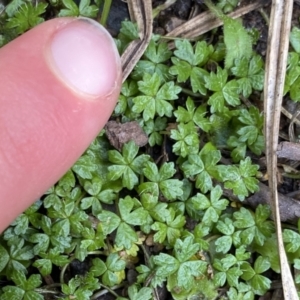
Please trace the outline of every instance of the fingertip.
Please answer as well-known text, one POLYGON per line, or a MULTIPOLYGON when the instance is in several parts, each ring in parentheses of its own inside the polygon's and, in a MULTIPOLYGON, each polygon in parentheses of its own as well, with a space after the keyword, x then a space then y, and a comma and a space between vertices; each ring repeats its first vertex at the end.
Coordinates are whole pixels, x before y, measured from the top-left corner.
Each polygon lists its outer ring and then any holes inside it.
POLYGON ((59 79, 71 89, 78 93, 86 94, 85 96, 97 97, 110 94, 119 82, 118 80, 121 74, 121 67, 119 54, 112 38, 105 29, 105 28, 95 21, 87 18, 78 18, 62 27, 52 35, 46 49, 46 59, 51 69, 59 79))
POLYGON ((31 204, 40 197, 68 171, 104 126, 111 114, 117 101, 121 86, 122 76, 120 59, 112 39, 104 29, 85 19, 71 18, 61 18, 48 21, 34 28, 0 49, 0 175, 2 182, 0 186, 0 232, 15 218, 31 204))

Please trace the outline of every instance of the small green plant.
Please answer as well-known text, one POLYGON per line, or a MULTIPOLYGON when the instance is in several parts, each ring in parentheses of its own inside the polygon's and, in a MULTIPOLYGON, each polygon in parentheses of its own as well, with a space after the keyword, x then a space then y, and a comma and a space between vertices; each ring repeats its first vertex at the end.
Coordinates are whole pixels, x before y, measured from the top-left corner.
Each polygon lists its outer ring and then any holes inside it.
POLYGON ((23 3, 18 9, 11 18, 9 18, 7 23, 6 24, 7 28, 10 29, 15 29, 16 33, 20 34, 35 26, 44 21, 44 19, 40 15, 44 14, 46 10, 47 4, 43 3, 38 3, 38 5, 33 7, 32 3, 23 3))
MULTIPOLYGON (((112 117, 122 122, 137 121, 148 135, 149 143, 143 149, 131 141, 124 144, 121 151, 114 149, 109 143, 104 131, 97 137, 76 164, 39 200, 16 219, 0 238, 0 299, 95 299, 108 292, 119 300, 151 300, 158 288, 165 287, 174 300, 193 299, 254 299, 270 290, 273 273, 280 273, 274 225, 270 218, 270 207, 261 204, 253 211, 242 203, 244 199, 259 189, 259 166, 252 162, 264 151, 263 114, 255 106, 243 104, 245 99, 261 93, 263 86, 264 66, 262 57, 252 50, 252 39, 240 22, 232 20, 223 14, 236 6, 237 0, 219 1, 216 8, 206 1, 211 9, 224 21, 224 37, 212 45, 201 39, 195 43, 177 38, 174 51, 158 36, 153 36, 148 48, 130 76, 123 84, 120 97, 112 117), (224 188, 236 197, 224 196, 224 188), (83 269, 75 269, 78 263, 83 269)), ((40 3, 34 6, 31 2, 12 0, 7 6, 0 20, 5 25, 0 30, 0 41, 2 45, 44 20, 47 13, 57 16, 81 16, 96 17, 101 2, 82 1, 77 5, 72 0, 50 1, 48 5, 40 3)), ((294 51, 290 53, 285 91, 294 100, 298 101, 299 61, 299 29, 292 29, 291 42, 294 51)), ((300 270, 300 230, 284 229, 284 241, 290 262, 296 270, 300 270)), ((125 20, 115 43, 121 53, 131 41, 138 38, 137 26, 125 20)), ((300 279, 296 275, 295 282, 299 285, 300 279)))
POLYGON ((242 59, 240 58, 250 59, 252 52, 252 41, 250 36, 245 29, 242 24, 240 20, 233 19, 225 15, 221 10, 221 9, 216 6, 209 0, 205 0, 204 2, 213 13, 219 18, 223 21, 224 25, 223 24, 224 36, 224 42, 226 46, 225 67, 226 69, 231 68, 233 64, 235 59, 242 59))
POLYGON ((89 0, 80 1, 80 3, 78 7, 72 0, 62 0, 63 6, 66 8, 61 9, 58 15, 59 16, 61 17, 72 16, 76 17, 79 16, 94 18, 96 17, 99 9, 96 5, 90 5, 91 1, 89 0))

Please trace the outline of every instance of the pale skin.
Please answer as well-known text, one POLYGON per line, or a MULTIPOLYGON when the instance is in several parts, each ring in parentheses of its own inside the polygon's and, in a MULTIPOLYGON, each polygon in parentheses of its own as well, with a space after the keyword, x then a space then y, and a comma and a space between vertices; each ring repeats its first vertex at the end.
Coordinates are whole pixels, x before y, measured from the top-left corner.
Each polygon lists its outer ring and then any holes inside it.
MULTIPOLYGON (((104 126, 113 110, 119 95, 122 77, 120 60, 112 40, 106 33, 97 31, 92 25, 85 20, 79 20, 72 18, 59 18, 43 23, 0 49, 0 179, 0 232, 4 231, 7 226, 21 213, 40 197, 72 166, 104 126), (66 50, 67 55, 58 63, 63 65, 63 71, 56 67, 56 58, 52 45, 61 30, 67 31, 62 36, 62 40, 72 32, 76 33, 75 44, 78 38, 78 48, 72 46, 72 36, 68 42, 71 49, 66 50), (87 75, 90 68, 94 68, 93 73, 100 72, 87 83, 86 90, 90 89, 92 94, 82 90, 86 75, 81 78, 80 68, 86 68, 87 75), (77 70, 72 67, 77 64, 76 57, 80 57, 82 51, 87 51, 90 61, 85 63, 77 70), (74 72, 70 74, 75 83, 65 80, 63 73, 74 72), (87 49, 80 48, 86 43, 87 49), (81 89, 77 89, 76 84, 79 84, 81 89), (95 56, 95 67, 93 62, 95 56)), ((59 37, 57 43, 61 43, 59 37)), ((61 57, 60 51, 57 57, 61 57)))

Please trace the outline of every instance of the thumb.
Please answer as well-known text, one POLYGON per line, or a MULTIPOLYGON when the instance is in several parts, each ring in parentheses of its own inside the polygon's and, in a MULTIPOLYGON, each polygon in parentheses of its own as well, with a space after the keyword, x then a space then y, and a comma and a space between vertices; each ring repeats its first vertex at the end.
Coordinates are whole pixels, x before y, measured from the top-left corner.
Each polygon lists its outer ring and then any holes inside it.
POLYGON ((119 94, 121 83, 121 67, 119 55, 112 39, 103 27, 96 22, 85 18, 59 18, 43 23, 0 49, 0 179, 0 232, 31 204, 36 200, 62 176, 80 156, 104 126, 112 112, 119 94))

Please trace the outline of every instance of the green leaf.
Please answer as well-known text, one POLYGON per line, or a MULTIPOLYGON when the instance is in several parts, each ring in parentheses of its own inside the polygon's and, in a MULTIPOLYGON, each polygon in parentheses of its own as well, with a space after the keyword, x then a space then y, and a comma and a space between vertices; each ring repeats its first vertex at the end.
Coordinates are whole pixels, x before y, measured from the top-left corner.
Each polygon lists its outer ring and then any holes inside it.
POLYGON ((167 65, 160 63, 155 63, 150 60, 140 60, 135 67, 131 75, 132 78, 136 80, 141 80, 146 72, 152 75, 157 73, 162 81, 166 81, 172 79, 172 77, 169 73, 169 68, 167 65))
POLYGON ((263 245, 254 244, 253 250, 257 252, 264 257, 268 257, 269 261, 270 261, 271 267, 275 272, 280 273, 280 267, 278 251, 277 244, 277 240, 275 234, 273 234, 273 235, 265 240, 263 245))
POLYGON ((101 223, 102 228, 105 236, 108 234, 112 233, 115 229, 117 229, 120 224, 121 221, 119 217, 115 214, 109 211, 104 210, 104 211, 97 215, 97 217, 101 223))
POLYGON ((169 49, 167 43, 163 42, 159 43, 156 44, 153 40, 151 40, 145 52, 144 51, 144 56, 149 60, 157 64, 165 62, 171 57, 172 53, 169 49))
POLYGON ((222 91, 224 98, 228 104, 232 106, 236 106, 240 104, 240 101, 238 93, 238 82, 235 80, 230 80, 232 81, 227 82, 225 86, 223 87, 222 91))
POLYGON ((225 15, 222 19, 224 23, 223 27, 224 35, 224 42, 226 46, 226 50, 225 65, 226 69, 230 68, 233 64, 234 60, 244 57, 248 59, 251 57, 252 51, 252 42, 251 38, 248 34, 241 21, 236 19, 232 19, 226 16, 225 15))
POLYGON ((124 199, 120 199, 119 202, 119 209, 122 220, 131 225, 143 225, 147 219, 148 214, 146 210, 145 211, 143 207, 139 207, 135 209, 134 209, 137 203, 137 199, 134 198, 134 199, 127 195, 124 199))
MULTIPOLYGON (((181 196, 183 194, 182 187, 182 182, 177 179, 167 179, 174 175, 175 171, 174 164, 173 162, 169 163, 164 163, 158 172, 157 165, 151 162, 147 162, 143 170, 144 174, 148 179, 157 183, 161 192, 167 200, 175 200, 177 196, 181 196)), ((145 187, 145 184, 141 186, 145 187)), ((138 188, 141 190, 141 187, 138 188)))
POLYGON ((12 279, 16 285, 23 289, 25 292, 24 296, 26 300, 26 294, 32 290, 33 290, 38 287, 42 284, 41 277, 40 275, 36 274, 32 274, 27 281, 25 274, 22 272, 17 270, 17 271, 14 272, 12 276, 12 279))
POLYGON ((234 62, 234 67, 231 68, 232 73, 236 76, 241 78, 237 80, 238 84, 238 93, 242 93, 244 97, 248 98, 252 92, 252 88, 253 89, 261 91, 263 87, 264 76, 263 63, 262 58, 258 55, 254 55, 249 61, 245 56, 240 59, 236 59, 234 62))
POLYGON ((233 286, 238 287, 238 280, 239 278, 243 273, 239 267, 233 267, 236 263, 236 258, 232 255, 227 253, 226 257, 221 260, 217 259, 214 260, 213 266, 219 271, 222 271, 217 273, 214 279, 215 283, 220 286, 224 285, 226 280, 227 280, 230 286, 233 286))
POLYGON ((157 268, 156 275, 165 278, 177 271, 180 265, 179 261, 175 258, 165 253, 160 253, 160 254, 153 257, 153 261, 157 268))
POLYGON ((190 177, 196 175, 200 173, 204 170, 204 165, 200 156, 198 155, 189 155, 187 160, 183 163, 181 167, 184 172, 185 176, 190 177))
POLYGON ((170 245, 174 245, 177 240, 181 235, 181 231, 185 223, 185 217, 181 215, 176 215, 174 209, 170 208, 164 212, 163 209, 166 208, 161 205, 157 205, 155 208, 161 209, 154 215, 150 212, 151 215, 156 219, 158 219, 158 222, 155 222, 151 227, 152 230, 157 231, 154 236, 154 240, 157 242, 163 243, 166 239, 170 245))
POLYGON ((160 180, 165 180, 172 177, 176 172, 173 161, 170 163, 166 163, 162 165, 159 171, 160 176, 160 180))
POLYGON ((26 3, 26 1, 24 0, 12 0, 14 1, 10 1, 7 5, 6 4, 5 11, 9 17, 12 17, 17 11, 21 5, 26 3))
POLYGON ((226 273, 224 272, 217 272, 214 277, 214 279, 213 279, 216 286, 223 286, 225 284, 226 280, 226 273))
POLYGON ((250 211, 242 207, 239 212, 235 212, 233 216, 236 221, 234 223, 235 227, 240 228, 245 228, 240 236, 245 244, 250 244, 254 237, 257 244, 262 246, 267 238, 271 237, 275 230, 273 223, 267 220, 264 221, 263 218, 271 211, 267 211, 263 206, 259 206, 256 211, 257 217, 253 215, 250 211))
POLYGON ((166 224, 159 222, 155 222, 151 227, 152 230, 156 231, 156 232, 153 237, 155 242, 162 243, 164 242, 167 236, 167 232, 168 228, 166 224))
POLYGON ((204 41, 200 41, 196 43, 195 51, 194 64, 200 66, 202 66, 208 62, 209 57, 212 53, 214 50, 212 46, 213 45, 209 45, 204 41))
POLYGON ((231 219, 227 218, 225 218, 225 221, 219 220, 216 227, 221 233, 227 235, 231 235, 233 234, 235 229, 233 225, 233 221, 231 219))
POLYGON ((79 15, 84 17, 95 18, 97 15, 99 8, 95 5, 90 5, 91 1, 89 0, 81 0, 79 4, 79 15))
POLYGON ((300 52, 300 29, 296 27, 293 27, 291 32, 290 35, 290 42, 295 51, 299 54, 300 52))
POLYGON ((181 263, 189 260, 199 249, 199 245, 198 243, 194 243, 193 239, 190 235, 189 237, 186 237, 183 241, 179 239, 176 242, 174 248, 175 256, 180 263, 181 261, 181 263))
MULTIPOLYGON (((299 77, 300 75, 300 68, 298 65, 298 61, 295 66, 290 66, 287 71, 286 76, 285 83, 285 87, 284 94, 286 94, 290 89, 293 90, 294 88, 295 83, 299 77)), ((291 93, 294 93, 292 90, 291 93)), ((297 54, 296 54, 297 56, 299 55, 297 54)))
POLYGON ((157 165, 151 162, 147 162, 145 165, 145 168, 143 170, 144 175, 151 181, 154 182, 159 182, 160 178, 160 175, 158 171, 157 165))
POLYGON ((237 267, 233 267, 228 270, 226 274, 227 278, 227 280, 230 286, 234 286, 237 287, 238 285, 238 280, 241 275, 242 275, 242 271, 237 267))
POLYGON ((269 290, 271 284, 271 280, 259 274, 264 272, 269 269, 271 263, 267 260, 269 259, 264 258, 260 255, 255 262, 253 270, 249 263, 245 262, 242 265, 243 274, 242 277, 243 279, 248 281, 252 288, 255 294, 260 295, 261 295, 265 294, 267 290, 269 290))
POLYGON ((168 179, 160 182, 159 185, 160 190, 164 197, 168 200, 175 200, 183 194, 183 190, 182 189, 183 183, 177 179, 168 179))
POLYGON ((297 79, 292 85, 290 89, 290 96, 292 100, 296 102, 300 101, 300 91, 299 87, 300 77, 297 78, 297 79))
POLYGON ((255 126, 245 126, 243 127, 236 132, 240 135, 240 141, 244 142, 247 141, 248 141, 249 144, 253 144, 257 139, 259 132, 258 128, 255 126))
POLYGON ((138 186, 138 190, 139 194, 149 194, 149 197, 153 198, 151 197, 157 198, 159 195, 159 188, 157 183, 155 182, 144 182, 138 186))
POLYGON ((222 0, 218 2, 216 6, 221 9, 225 13, 229 13, 233 11, 238 5, 238 0, 233 0, 229 1, 225 0, 222 0))
POLYGON ((230 249, 232 245, 232 238, 229 236, 222 236, 215 241, 216 249, 217 252, 227 253, 230 249))
POLYGON ((203 250, 208 250, 209 244, 205 239, 202 238, 206 237, 209 234, 210 230, 210 228, 209 227, 204 225, 203 223, 199 223, 194 229, 194 232, 193 232, 195 240, 200 246, 200 249, 203 250))
POLYGON ((213 49, 211 46, 207 46, 206 42, 197 42, 195 49, 195 53, 190 43, 186 40, 180 41, 178 39, 175 43, 177 50, 174 51, 174 54, 178 57, 173 57, 172 60, 173 66, 171 67, 169 72, 173 75, 177 75, 178 82, 186 82, 190 76, 190 80, 193 92, 195 93, 199 91, 202 95, 206 95, 205 81, 203 77, 208 76, 208 72, 206 70, 199 67, 203 65, 207 62, 209 55, 212 53, 213 49))
POLYGON ((176 49, 174 52, 175 56, 183 60, 194 66, 200 66, 204 65, 207 61, 209 56, 213 51, 212 47, 207 45, 207 43, 203 41, 201 42, 197 42, 196 46, 194 50, 191 44, 188 40, 182 39, 184 40, 176 40, 175 43, 176 49))
POLYGON ((118 254, 116 253, 110 253, 106 261, 106 265, 107 269, 102 276, 103 285, 104 284, 109 286, 113 286, 120 283, 123 279, 123 275, 126 264, 126 262, 120 258, 118 254))
POLYGON ((115 239, 115 243, 117 247, 123 247, 126 249, 130 249, 134 243, 138 242, 138 236, 135 230, 129 225, 124 222, 121 222, 117 230, 116 238, 115 239))
POLYGON ((106 261, 106 265, 108 269, 112 271, 117 272, 121 271, 125 269, 126 263, 125 261, 121 259, 117 253, 110 253, 106 261))
POLYGON ((92 196, 95 196, 100 193, 102 186, 102 182, 99 177, 95 177, 91 180, 93 181, 85 181, 83 186, 85 191, 92 196))
POLYGON ((240 262, 237 264, 240 264, 246 260, 247 260, 251 257, 251 253, 249 252, 245 252, 246 250, 246 246, 243 245, 236 249, 235 253, 236 259, 240 262))
POLYGON ((227 254, 221 261, 222 261, 223 267, 226 269, 224 270, 229 270, 231 267, 235 265, 237 261, 235 257, 231 254, 227 254))
POLYGON ((299 233, 289 229, 284 229, 283 234, 283 240, 286 244, 285 248, 287 252, 295 253, 300 247, 300 237, 299 233))
POLYGON ((111 150, 108 152, 109 160, 114 164, 108 167, 108 171, 109 171, 107 176, 109 180, 113 180, 114 181, 122 177, 122 184, 130 190, 136 185, 138 184, 139 180, 136 174, 141 174, 141 171, 145 163, 145 162, 149 160, 150 156, 144 155, 137 156, 139 148, 133 141, 131 141, 123 145, 122 154, 115 150, 111 150))
POLYGON ((163 138, 160 132, 164 130, 166 130, 165 129, 167 125, 167 118, 163 117, 164 118, 158 117, 153 121, 153 120, 146 121, 144 128, 145 132, 149 135, 150 133, 149 139, 149 143, 152 147, 157 144, 157 145, 161 145, 163 141, 163 138))
POLYGON ((80 157, 72 168, 73 171, 82 178, 85 179, 92 179, 93 177, 92 173, 96 171, 97 170, 97 166, 89 155, 84 155, 80 157))
POLYGON ((26 288, 27 292, 28 290, 32 290, 38 287, 42 284, 41 276, 38 274, 32 274, 28 279, 26 283, 26 288))
POLYGON ((257 274, 259 274, 263 273, 269 269, 270 267, 270 263, 268 259, 264 257, 260 256, 256 259, 256 260, 254 264, 254 269, 257 274))
POLYGON ((183 287, 184 289, 189 290, 195 285, 195 278, 202 276, 205 274, 207 263, 203 261, 199 260, 197 261, 187 261, 181 264, 178 270, 177 275, 177 283, 179 287, 183 287))
MULTIPOLYGON (((237 94, 242 94, 243 96, 243 97, 247 98, 251 95, 252 91, 252 89, 251 80, 248 78, 241 78, 237 80, 236 80, 238 88, 237 92, 239 93, 237 94)), ((260 77, 258 78, 255 77, 254 79, 255 81, 255 83, 258 87, 260 77)))
POLYGON ((39 271, 43 276, 50 275, 52 271, 52 263, 50 259, 37 259, 33 264, 34 267, 38 268, 39 271))
POLYGON ((207 90, 205 86, 205 77, 208 76, 209 73, 205 70, 201 68, 195 67, 191 70, 190 78, 192 89, 193 92, 195 93, 199 91, 201 93, 199 94, 205 95, 207 94, 207 90))
POLYGON ((6 249, 1 245, 0 246, 0 258, 1 256, 0 265, 0 273, 3 270, 9 261, 9 255, 6 249))
POLYGON ((270 279, 261 275, 256 274, 249 282, 255 294, 260 295, 264 295, 270 288, 272 283, 270 279))
POLYGON ((118 40, 120 40, 122 45, 121 46, 120 52, 122 53, 128 44, 132 41, 139 38, 138 29, 137 30, 137 25, 133 23, 130 21, 124 21, 120 24, 122 25, 118 36, 118 40))
POLYGON ((219 199, 222 194, 222 190, 220 186, 217 186, 211 190, 210 200, 204 195, 199 193, 195 196, 191 198, 191 202, 193 206, 194 209, 199 210, 205 210, 204 217, 203 215, 202 223, 210 225, 211 223, 215 223, 217 222, 222 211, 225 210, 229 202, 228 200, 224 199, 219 199))
POLYGON ((249 60, 245 57, 243 57, 239 59, 235 59, 234 64, 235 65, 231 68, 231 72, 237 77, 244 78, 242 77, 247 77, 248 73, 248 67, 249 69, 248 63, 249 65, 249 60))
POLYGON ((14 286, 6 286, 2 288, 4 293, 1 295, 1 299, 6 300, 17 299, 15 300, 23 299, 25 292, 24 290, 18 287, 14 286))
POLYGON ((139 113, 143 112, 143 117, 146 122, 150 119, 154 119, 156 113, 161 117, 165 115, 170 117, 172 114, 173 107, 168 101, 177 99, 178 98, 177 94, 181 91, 180 87, 174 85, 174 82, 166 82, 161 87, 161 80, 158 74, 155 73, 152 75, 145 73, 143 80, 138 82, 139 90, 145 95, 138 96, 133 99, 134 104, 132 108, 133 112, 139 113))
POLYGON ((146 287, 140 288, 138 291, 138 286, 136 285, 131 285, 128 289, 128 295, 130 300, 148 300, 152 299, 152 289, 148 287, 146 287))
POLYGON ((198 152, 199 148, 199 138, 195 127, 192 121, 191 123, 185 124, 179 123, 178 128, 177 130, 172 129, 170 137, 175 140, 177 141, 173 146, 173 152, 178 155, 185 157, 189 154, 195 154, 198 152))
POLYGON ((205 77, 206 84, 205 86, 210 90, 214 92, 221 92, 227 81, 228 75, 227 70, 222 70, 218 65, 217 70, 216 74, 212 72, 209 74, 210 75, 205 77))
POLYGON ((64 6, 66 9, 61 9, 58 15, 59 17, 74 16, 79 16, 79 9, 75 3, 74 4, 73 0, 62 0, 62 2, 64 6))
POLYGON ((252 165, 250 157, 248 157, 244 160, 240 160, 240 164, 238 169, 236 166, 218 166, 218 175, 225 183, 225 188, 232 189, 234 194, 238 196, 243 201, 245 197, 249 195, 249 191, 252 192, 258 191, 259 187, 258 186, 258 180, 254 177, 257 173, 258 167, 257 165, 252 165))
POLYGON ((199 105, 196 110, 194 114, 193 120, 195 124, 205 132, 207 132, 209 131, 211 127, 211 121, 210 123, 209 119, 205 118, 207 111, 206 105, 199 105))
POLYGON ((188 62, 190 65, 194 65, 195 59, 193 48, 190 42, 186 39, 181 39, 183 40, 176 40, 175 43, 176 49, 174 52, 175 56, 183 60, 188 62))
POLYGON ((224 109, 225 100, 222 92, 216 92, 211 96, 209 98, 208 103, 211 107, 210 109, 211 113, 220 112, 222 112, 224 109))
POLYGON ((255 225, 255 222, 253 216, 249 210, 241 206, 240 211, 235 212, 233 215, 235 220, 234 222, 234 226, 237 228, 247 228, 255 225))
POLYGON ((189 63, 174 57, 171 58, 173 65, 169 70, 169 73, 176 76, 179 83, 184 82, 186 82, 191 75, 192 71, 192 68, 190 64, 189 63))
POLYGON ((93 264, 91 268, 90 267, 90 272, 92 272, 95 277, 98 277, 105 273, 107 271, 107 267, 105 263, 99 258, 96 258, 92 260, 92 264, 93 264))
POLYGON ((33 249, 33 250, 36 256, 37 255, 41 252, 46 252, 48 249, 50 241, 49 236, 46 234, 40 233, 36 233, 32 235, 31 235, 29 239, 31 243, 36 243, 36 244, 33 249))
POLYGON ((197 192, 196 196, 192 197, 191 200, 197 210, 202 210, 206 209, 210 207, 210 202, 208 198, 205 195, 198 193, 197 192))
POLYGON ((267 205, 261 205, 261 204, 256 208, 255 215, 255 220, 256 224, 261 224, 265 222, 270 216, 271 214, 271 210, 269 206, 267 205))

